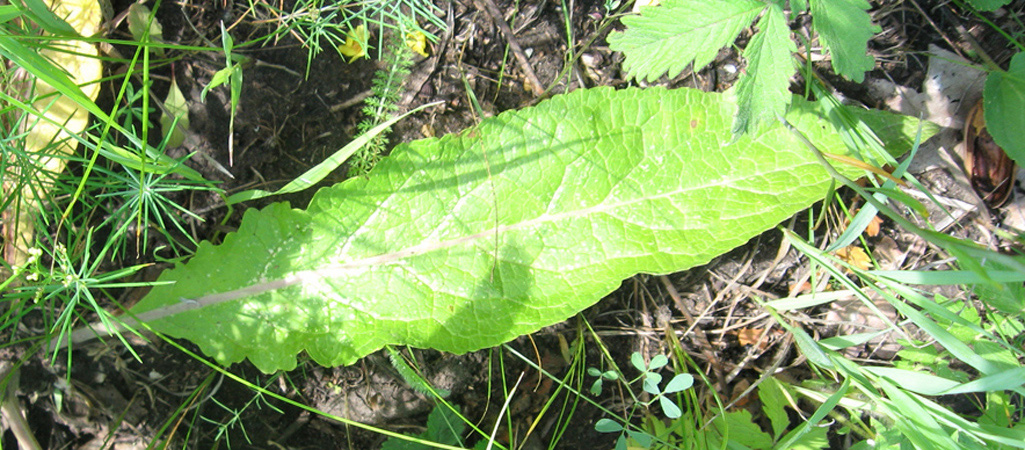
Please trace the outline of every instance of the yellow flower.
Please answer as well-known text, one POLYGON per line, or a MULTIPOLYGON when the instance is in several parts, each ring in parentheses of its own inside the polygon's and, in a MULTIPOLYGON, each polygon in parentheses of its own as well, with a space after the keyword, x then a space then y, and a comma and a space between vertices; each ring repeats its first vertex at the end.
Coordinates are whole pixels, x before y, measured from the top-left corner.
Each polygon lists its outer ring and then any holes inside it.
POLYGON ((406 45, 413 51, 425 57, 429 56, 426 50, 426 38, 423 32, 419 31, 405 34, 406 41, 406 45))
POLYGON ((351 33, 347 33, 346 41, 342 46, 338 47, 338 51, 343 55, 350 58, 349 63, 353 62, 356 58, 366 57, 366 50, 365 46, 369 38, 369 34, 364 25, 359 25, 351 33))

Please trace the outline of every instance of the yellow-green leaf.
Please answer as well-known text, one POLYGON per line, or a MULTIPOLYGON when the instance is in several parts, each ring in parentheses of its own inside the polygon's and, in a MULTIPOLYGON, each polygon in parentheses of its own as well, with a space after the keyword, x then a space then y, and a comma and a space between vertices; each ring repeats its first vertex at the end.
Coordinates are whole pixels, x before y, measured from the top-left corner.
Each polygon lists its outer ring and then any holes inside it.
POLYGON ((166 139, 166 147, 170 148, 179 146, 184 142, 186 129, 187 131, 190 125, 188 104, 175 79, 172 80, 168 95, 164 102, 164 113, 160 120, 163 134, 166 139))

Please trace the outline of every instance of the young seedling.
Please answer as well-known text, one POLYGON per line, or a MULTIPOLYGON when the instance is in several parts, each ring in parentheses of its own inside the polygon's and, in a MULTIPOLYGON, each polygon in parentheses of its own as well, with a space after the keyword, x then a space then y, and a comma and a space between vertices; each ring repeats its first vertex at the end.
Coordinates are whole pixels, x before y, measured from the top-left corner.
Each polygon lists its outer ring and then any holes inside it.
POLYGON ((653 440, 652 436, 646 433, 632 430, 624 427, 619 423, 610 419, 604 418, 598 421, 595 426, 596 431, 606 433, 621 433, 616 443, 615 450, 627 450, 627 438, 633 439, 643 448, 650 448, 653 440))
POLYGON ((591 394, 596 396, 601 394, 603 387, 604 381, 615 381, 619 380, 619 374, 613 370, 610 370, 603 372, 598 369, 590 366, 587 370, 588 375, 595 377, 598 377, 591 386, 589 391, 591 394))
MULTIPOLYGON (((641 381, 643 390, 654 396, 649 402, 637 402, 644 407, 648 407, 657 401, 666 417, 673 419, 681 418, 682 414, 680 407, 670 399, 667 395, 680 392, 692 386, 694 381, 693 375, 687 374, 675 374, 663 389, 659 387, 664 377, 658 372, 670 362, 665 355, 658 355, 646 364, 643 357, 639 352, 634 352, 631 356, 631 363, 641 374, 627 383, 632 384, 641 381)), ((620 433, 616 446, 616 450, 624 450, 628 448, 627 443, 628 438, 632 439, 644 448, 650 448, 654 438, 649 434, 628 429, 621 424, 610 419, 600 419, 595 426, 596 431, 608 433, 620 433)), ((588 368, 588 374, 599 377, 591 387, 591 393, 595 395, 601 392, 601 386, 604 380, 613 381, 619 379, 619 375, 614 371, 601 372, 594 368, 588 368)))
POLYGON ((243 56, 233 53, 234 41, 221 22, 222 40, 222 45, 225 56, 226 66, 214 74, 210 82, 201 92, 201 101, 205 101, 208 91, 223 84, 228 84, 230 91, 230 111, 228 140, 229 158, 229 167, 233 165, 233 127, 243 83, 242 72, 243 66, 250 61, 243 56))
POLYGON ((631 355, 631 364, 641 372, 640 376, 630 382, 631 384, 643 378, 643 390, 655 396, 651 401, 647 402, 644 406, 649 406, 657 400, 665 415, 670 418, 679 418, 682 413, 679 407, 665 396, 665 395, 683 391, 693 385, 694 379, 691 374, 676 374, 666 385, 664 389, 658 388, 664 377, 656 372, 668 364, 668 358, 663 355, 656 355, 649 363, 645 364, 642 356, 638 351, 631 355))

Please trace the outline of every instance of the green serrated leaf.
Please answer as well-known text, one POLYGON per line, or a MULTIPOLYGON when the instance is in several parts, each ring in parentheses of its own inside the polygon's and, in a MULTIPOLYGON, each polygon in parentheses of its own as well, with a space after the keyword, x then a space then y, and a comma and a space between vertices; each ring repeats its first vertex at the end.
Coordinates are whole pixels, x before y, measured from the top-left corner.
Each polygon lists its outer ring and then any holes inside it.
POLYGON ((762 405, 762 412, 769 418, 774 437, 778 440, 783 436, 790 424, 790 421, 786 412, 785 407, 787 403, 783 385, 772 376, 766 378, 758 387, 758 396, 762 405))
POLYGON ((732 444, 740 444, 751 448, 758 449, 770 448, 773 442, 771 436, 761 430, 759 426, 753 422, 752 414, 748 410, 741 409, 736 411, 726 413, 717 417, 713 422, 713 426, 726 441, 732 444))
POLYGON ((1012 58, 1008 72, 994 71, 988 75, 984 89, 984 111, 987 128, 996 143, 1020 166, 1025 167, 1025 102, 1025 53, 1017 53, 1012 58))
POLYGON ((1011 0, 967 0, 967 3, 972 6, 972 7, 981 11, 992 11, 998 8, 1009 4, 1011 0))
POLYGON ((628 27, 624 32, 612 32, 607 39, 612 50, 623 52, 625 56, 623 67, 632 77, 653 81, 666 74, 671 78, 676 77, 693 61, 695 71, 699 71, 715 58, 721 48, 732 43, 741 31, 749 26, 758 14, 765 8, 765 4, 756 0, 666 0, 660 6, 641 8, 641 15, 624 17, 621 22, 628 27))
MULTIPOLYGON (((192 260, 162 274, 159 285, 131 311, 161 333, 190 339, 223 365, 249 358, 260 370, 292 369, 301 350, 322 365, 348 364, 388 343, 463 352, 494 346, 576 314, 619 286, 621 280, 637 273, 666 274, 698 265, 743 243, 822 198, 831 179, 795 134, 780 126, 733 141, 730 128, 737 104, 729 95, 689 90, 596 88, 558 96, 527 109, 502 113, 463 133, 401 145, 366 177, 355 178, 318 192, 305 212, 281 203, 246 212, 238 231, 225 237, 223 244, 201 243, 192 260)), ((787 118, 823 151, 846 154, 843 143, 813 104, 796 99, 787 118)), ((857 169, 837 168, 853 177, 857 169)))
MULTIPOLYGON (((424 437, 432 442, 448 445, 460 445, 463 432, 466 428, 466 424, 459 414, 459 406, 453 406, 454 410, 448 408, 442 405, 437 405, 428 417, 427 428, 424 437)), ((425 445, 424 448, 430 448, 425 445)))
POLYGON ((810 0, 813 27, 818 34, 822 43, 832 55, 832 67, 837 73, 860 83, 864 80, 864 73, 874 68, 874 59, 867 54, 867 42, 880 30, 879 26, 872 24, 871 17, 867 11, 870 6, 866 0, 810 0))
POLYGON ((797 51, 782 9, 777 5, 770 5, 759 21, 758 26, 759 31, 754 35, 744 51, 744 57, 747 61, 747 73, 739 79, 737 84, 738 110, 733 128, 733 134, 742 134, 756 131, 759 126, 769 123, 774 123, 778 117, 783 117, 792 97, 788 89, 789 81, 795 71, 795 67, 792 54, 797 51))
MULTIPOLYGON (((461 444, 461 436, 466 425, 459 416, 458 405, 454 411, 442 405, 437 405, 429 415, 425 432, 415 436, 415 438, 437 444, 452 446, 461 444)), ((436 447, 421 442, 394 437, 390 437, 381 445, 381 450, 429 450, 436 447)))

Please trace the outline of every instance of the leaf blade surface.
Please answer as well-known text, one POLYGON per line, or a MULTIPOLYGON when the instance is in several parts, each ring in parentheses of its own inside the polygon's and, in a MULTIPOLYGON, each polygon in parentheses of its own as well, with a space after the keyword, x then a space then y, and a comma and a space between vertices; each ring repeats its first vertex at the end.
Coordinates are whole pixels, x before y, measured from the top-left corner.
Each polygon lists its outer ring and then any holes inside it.
MULTIPOLYGON (((132 311, 149 314, 153 328, 173 336, 189 338, 223 364, 249 358, 261 370, 292 369, 301 350, 323 365, 348 364, 388 343, 464 352, 496 345, 562 320, 586 308, 636 273, 670 273, 705 263, 802 210, 824 195, 830 178, 792 133, 779 126, 733 141, 731 126, 736 108, 733 96, 682 89, 613 90, 602 88, 576 91, 523 110, 506 112, 460 134, 403 144, 365 178, 352 179, 318 192, 305 212, 279 203, 259 211, 247 211, 238 231, 227 236, 219 247, 204 242, 189 263, 165 272, 159 280, 176 283, 155 288, 132 311)), ((825 151, 845 153, 835 133, 807 102, 796 99, 788 120, 825 151)))

